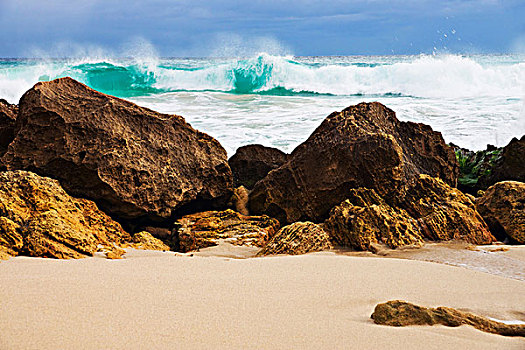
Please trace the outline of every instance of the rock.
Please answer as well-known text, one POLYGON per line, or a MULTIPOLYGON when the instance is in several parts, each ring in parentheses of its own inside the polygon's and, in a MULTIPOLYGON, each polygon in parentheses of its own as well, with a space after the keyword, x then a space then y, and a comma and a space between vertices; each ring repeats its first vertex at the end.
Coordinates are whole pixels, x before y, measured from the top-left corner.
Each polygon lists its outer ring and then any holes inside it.
POLYGON ((0 98, 0 157, 5 153, 9 144, 13 141, 15 134, 15 125, 16 119, 18 112, 18 106, 10 104, 6 101, 0 98))
POLYGON ((266 176, 270 171, 279 167, 287 161, 289 156, 285 153, 275 148, 262 146, 264 145, 254 144, 256 145, 249 145, 238 148, 235 154, 228 161, 233 174, 235 188, 242 185, 248 189, 252 189, 255 184, 266 176))
POLYGON ((164 251, 168 251, 171 249, 167 245, 163 243, 163 241, 152 236, 149 232, 145 231, 141 231, 133 235, 133 243, 126 246, 137 249, 155 250, 164 251))
POLYGON ((525 325, 508 324, 502 323, 470 313, 446 307, 428 308, 419 306, 399 300, 395 300, 377 305, 371 317, 376 324, 400 327, 400 326, 421 325, 434 325, 438 324, 450 327, 457 327, 463 325, 469 325, 481 331, 507 336, 518 336, 525 337, 525 325))
POLYGON ((185 216, 177 221, 178 229, 178 233, 179 251, 186 252, 217 245, 222 241, 235 245, 240 245, 261 247, 276 233, 279 228, 279 224, 277 220, 266 216, 245 216, 229 209, 224 211, 209 211, 185 216))
POLYGON ((270 241, 259 251, 257 255, 260 256, 283 254, 297 255, 320 251, 327 250, 332 248, 328 235, 321 226, 310 222, 297 222, 280 229, 276 235, 272 237, 270 241))
POLYGON ((130 235, 108 216, 99 210, 93 202, 83 199, 77 199, 70 196, 60 187, 58 181, 28 172, 22 171, 9 171, 0 173, 0 245, 3 251, 14 257, 21 253, 32 256, 55 258, 80 258, 88 256, 101 249, 110 250, 132 240, 130 235))
POLYGON ((485 189, 498 182, 509 180, 525 182, 525 135, 520 138, 522 139, 513 138, 508 145, 503 148, 501 152, 501 156, 495 160, 492 171, 484 173, 480 179, 481 183, 485 189))
POLYGON ((489 226, 491 231, 499 240, 503 241, 509 239, 511 243, 525 244, 525 183, 513 181, 503 181, 496 184, 487 189, 482 197, 476 200, 476 204, 478 211, 489 226))
POLYGON ((344 247, 348 247, 358 250, 364 250, 375 251, 378 244, 382 244, 392 248, 409 245, 421 246, 423 241, 418 222, 407 214, 403 209, 390 207, 374 190, 359 188, 350 191, 349 198, 332 209, 329 217, 324 226, 334 244, 344 247))
POLYGON ((249 211, 247 207, 248 205, 249 196, 249 192, 244 186, 240 186, 235 189, 231 199, 231 205, 234 209, 236 211, 242 214, 243 215, 249 215, 249 211))
POLYGON ((24 169, 57 179, 70 194, 94 200, 103 210, 122 221, 135 221, 137 225, 166 221, 176 213, 222 205, 229 199, 232 189, 232 178, 225 151, 215 139, 194 129, 180 116, 161 114, 120 99, 100 93, 70 78, 62 78, 53 81, 38 83, 22 96, 17 121, 18 133, 1 160, 10 169, 24 169))
POLYGON ((421 229, 422 236, 433 241, 461 240, 478 245, 489 244, 496 241, 485 222, 477 211, 473 202, 459 190, 451 187, 441 180, 427 175, 420 175, 417 179, 407 190, 404 196, 399 202, 398 207, 403 208, 412 218, 417 219, 421 229))
POLYGON ((453 150, 445 144, 440 133, 434 131, 427 125, 398 121, 394 112, 378 102, 359 104, 329 115, 309 138, 292 152, 288 161, 280 167, 272 171, 263 179, 258 182, 250 194, 249 209, 252 214, 265 214, 278 219, 283 223, 289 223, 301 220, 322 221, 327 218, 330 210, 347 198, 353 188, 364 187, 375 190, 378 195, 389 201, 403 196, 410 182, 421 173, 439 177, 452 186, 456 185, 458 166, 453 150))

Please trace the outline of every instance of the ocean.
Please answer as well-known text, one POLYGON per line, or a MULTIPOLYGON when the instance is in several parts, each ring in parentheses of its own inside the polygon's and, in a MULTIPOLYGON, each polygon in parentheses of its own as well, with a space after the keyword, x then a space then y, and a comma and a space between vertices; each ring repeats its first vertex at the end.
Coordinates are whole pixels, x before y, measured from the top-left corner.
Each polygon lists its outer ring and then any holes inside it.
POLYGON ((231 155, 242 145, 258 143, 279 148, 288 153, 308 137, 327 115, 363 101, 379 101, 395 111, 400 120, 426 123, 442 133, 446 141, 474 150, 484 149, 488 143, 502 147, 513 137, 525 135, 525 55, 466 55, 348 56, 312 57, 277 56, 263 53, 252 57, 238 58, 166 58, 150 57, 128 58, 22 59, 0 59, 0 97, 16 104, 25 91, 37 82, 68 76, 78 80, 99 91, 127 99, 156 111, 182 115, 192 126, 217 138, 231 155))

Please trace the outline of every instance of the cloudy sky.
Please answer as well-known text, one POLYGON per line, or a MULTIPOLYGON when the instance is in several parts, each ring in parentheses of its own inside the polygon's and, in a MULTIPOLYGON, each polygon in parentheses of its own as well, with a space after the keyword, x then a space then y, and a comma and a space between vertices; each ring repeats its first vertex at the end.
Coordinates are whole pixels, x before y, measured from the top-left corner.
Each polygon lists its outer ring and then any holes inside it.
POLYGON ((108 52, 118 55, 140 50, 153 50, 163 56, 197 56, 249 54, 254 50, 272 53, 303 55, 409 54, 430 53, 434 50, 467 53, 506 52, 525 51, 525 0, 349 0, 345 1, 331 0, 253 1, 157 0, 144 1, 124 0, 0 0, 0 57, 62 56, 108 52))

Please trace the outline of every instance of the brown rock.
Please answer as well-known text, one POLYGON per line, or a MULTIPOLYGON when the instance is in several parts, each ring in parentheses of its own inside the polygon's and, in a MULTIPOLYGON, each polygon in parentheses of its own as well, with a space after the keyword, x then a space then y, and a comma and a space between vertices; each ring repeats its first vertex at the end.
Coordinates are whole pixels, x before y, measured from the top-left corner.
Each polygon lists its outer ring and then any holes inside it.
POLYGON ((511 243, 525 244, 525 183, 513 181, 504 181, 496 184, 487 189, 482 197, 476 201, 477 209, 490 228, 493 234, 502 241, 510 239, 511 243))
POLYGON ((280 229, 277 234, 273 236, 269 242, 259 251, 257 255, 260 256, 283 254, 297 255, 320 251, 327 250, 332 248, 328 235, 321 226, 310 222, 297 222, 280 229))
POLYGON ((249 145, 238 148, 235 154, 228 161, 233 174, 235 187, 242 186, 246 187, 248 189, 252 189, 255 184, 266 176, 270 171, 279 167, 285 163, 288 159, 289 155, 275 148, 263 146, 263 145, 256 144, 254 145, 249 145))
POLYGON ((171 249, 162 241, 152 236, 149 232, 145 231, 141 231, 133 235, 133 244, 127 246, 137 249, 155 250, 164 251, 168 251, 171 249))
POLYGON ((407 211, 409 215, 418 220, 421 230, 422 236, 430 240, 461 240, 475 244, 489 244, 496 241, 485 222, 477 211, 473 202, 459 190, 451 187, 441 180, 427 175, 420 175, 416 180, 406 191, 398 206, 407 211))
POLYGON ((371 317, 376 324, 386 325, 400 327, 400 326, 421 325, 434 325, 438 324, 450 327, 457 327, 463 325, 469 325, 481 331, 507 336, 518 336, 525 337, 525 325, 511 325, 499 322, 467 312, 463 312, 455 309, 446 307, 428 308, 419 306, 399 300, 395 300, 377 305, 371 317))
POLYGON ((336 205, 348 198, 351 189, 361 187, 373 189, 385 200, 389 201, 404 195, 410 182, 421 173, 439 177, 449 184, 455 186, 458 173, 458 165, 453 150, 446 145, 440 133, 432 131, 430 127, 425 125, 398 121, 393 111, 378 103, 361 103, 329 116, 323 122, 306 141, 293 151, 288 162, 271 172, 262 180, 257 183, 250 195, 249 209, 252 214, 265 214, 278 218, 283 224, 303 220, 321 221, 327 218, 329 211, 336 205))
POLYGON ((480 179, 480 183, 484 189, 498 182, 510 180, 522 182, 525 182, 525 135, 520 138, 522 139, 513 138, 508 145, 504 147, 498 160, 492 165, 492 169, 484 174, 480 179))
POLYGON ((279 229, 278 221, 267 216, 245 216, 228 209, 224 211, 209 211, 185 216, 177 221, 178 229, 179 248, 181 252, 186 252, 212 246, 218 245, 220 241, 224 241, 234 245, 241 245, 262 247, 279 229))
POLYGON ((231 207, 236 211, 242 214, 243 215, 249 215, 249 211, 247 207, 248 205, 249 196, 249 192, 244 186, 240 186, 235 189, 231 199, 231 207))
POLYGON ((3 251, 13 256, 22 253, 33 256, 57 258, 80 258, 89 256, 100 249, 112 250, 115 246, 131 241, 131 237, 123 230, 121 226, 99 210, 94 203, 84 199, 78 199, 71 197, 62 189, 57 181, 24 171, 9 171, 0 173, 0 245, 3 251))
POLYGON ((102 209, 116 217, 124 220, 151 221, 163 221, 170 218, 175 212, 209 206, 227 201, 232 191, 232 178, 225 151, 215 139, 194 129, 180 116, 161 114, 120 99, 100 93, 70 78, 62 78, 48 82, 38 83, 21 98, 17 127, 19 131, 2 159, 8 168, 30 170, 42 175, 56 178, 69 193, 95 200, 102 209))
POLYGON ((13 141, 15 134, 15 125, 16 119, 18 112, 18 106, 10 104, 6 101, 0 98, 0 156, 2 156, 6 151, 9 144, 13 141))
POLYGON ((329 219, 325 223, 325 228, 334 244, 344 247, 348 247, 358 250, 367 250, 374 251, 377 245, 385 245, 391 248, 408 245, 422 246, 423 241, 418 222, 407 214, 403 209, 394 208, 387 204, 374 190, 359 188, 350 191, 349 199, 332 209, 329 219))

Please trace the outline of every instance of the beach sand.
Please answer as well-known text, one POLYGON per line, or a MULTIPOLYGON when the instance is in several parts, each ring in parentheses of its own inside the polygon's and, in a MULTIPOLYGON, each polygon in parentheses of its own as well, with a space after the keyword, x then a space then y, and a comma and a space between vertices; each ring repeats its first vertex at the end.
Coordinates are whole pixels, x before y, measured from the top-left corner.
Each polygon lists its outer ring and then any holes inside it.
MULTIPOLYGON (((375 325, 370 318, 376 303, 399 299, 429 307, 448 306, 499 319, 525 321, 525 281, 437 263, 393 258, 348 256, 327 252, 305 255, 242 259, 227 258, 254 253, 245 249, 238 252, 227 249, 220 258, 205 250, 192 256, 168 252, 130 251, 123 260, 108 260, 95 257, 81 260, 59 260, 19 257, 0 263, 0 349, 290 349, 324 348, 365 349, 525 349, 525 340, 484 333, 470 327, 417 326, 400 328, 375 325)), ((502 253, 524 259, 525 250, 519 247, 502 253)))

